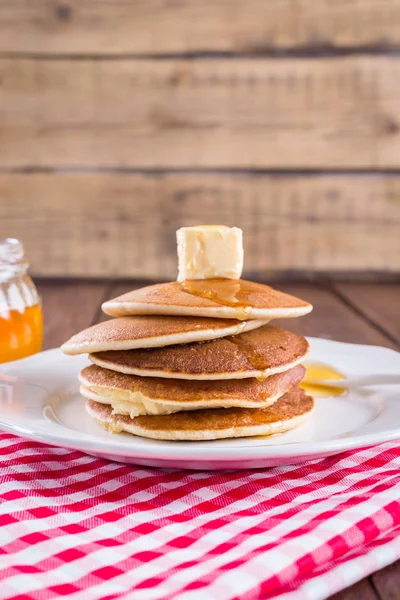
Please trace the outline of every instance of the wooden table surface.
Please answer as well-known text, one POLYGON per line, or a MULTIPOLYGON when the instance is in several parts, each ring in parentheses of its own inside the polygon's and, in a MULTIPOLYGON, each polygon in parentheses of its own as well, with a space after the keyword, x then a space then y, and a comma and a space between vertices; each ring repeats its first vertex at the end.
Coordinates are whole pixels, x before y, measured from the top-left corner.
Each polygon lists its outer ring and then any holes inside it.
MULTIPOLYGON (((306 317, 285 322, 286 327, 305 335, 317 336, 350 342, 379 345, 400 350, 400 284, 357 284, 349 283, 321 284, 299 283, 278 285, 279 289, 300 296, 314 304, 314 311, 306 317)), ((37 283, 44 303, 45 326, 44 349, 51 348, 59 345, 74 333, 104 318, 100 306, 102 301, 139 286, 141 283, 77 282, 66 282, 45 281, 37 283)), ((346 590, 335 595, 333 600, 400 600, 400 560, 398 562, 374 574, 346 590)))

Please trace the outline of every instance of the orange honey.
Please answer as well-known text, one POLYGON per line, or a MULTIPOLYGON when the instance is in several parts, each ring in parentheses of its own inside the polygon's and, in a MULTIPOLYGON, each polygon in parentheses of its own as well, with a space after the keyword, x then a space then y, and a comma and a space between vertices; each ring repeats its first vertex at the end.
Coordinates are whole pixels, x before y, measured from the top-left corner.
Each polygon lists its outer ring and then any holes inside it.
POLYGON ((32 306, 28 306, 21 312, 17 310, 11 310, 6 314, 0 314, 0 363, 4 363, 26 357, 41 350, 43 335, 43 321, 42 310, 39 303, 32 306))
POLYGON ((251 301, 251 296, 254 292, 253 288, 248 285, 246 281, 217 278, 213 279, 201 280, 186 280, 181 283, 181 289, 185 292, 198 297, 209 299, 222 306, 235 308, 236 312, 236 318, 239 320, 246 320, 252 308, 251 301))

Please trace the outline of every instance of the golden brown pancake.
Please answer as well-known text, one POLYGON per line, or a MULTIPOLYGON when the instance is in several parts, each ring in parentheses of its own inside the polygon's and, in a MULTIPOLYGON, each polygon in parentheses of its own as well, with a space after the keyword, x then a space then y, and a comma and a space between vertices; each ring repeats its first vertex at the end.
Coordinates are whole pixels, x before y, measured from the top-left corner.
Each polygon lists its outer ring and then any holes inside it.
POLYGON ((309 346, 305 338, 281 328, 267 325, 258 329, 236 336, 228 337, 206 342, 141 350, 133 350, 113 352, 103 352, 91 354, 90 359, 96 364, 105 368, 128 374, 166 378, 209 380, 228 379, 238 379, 250 377, 266 377, 291 368, 300 363, 307 354, 309 346))
POLYGON ((299 365, 282 373, 275 374, 262 381, 253 378, 212 381, 200 381, 143 377, 123 374, 92 365, 83 369, 80 374, 81 392, 85 397, 111 405, 114 414, 125 414, 132 418, 139 415, 153 414, 169 414, 181 411, 204 409, 238 407, 257 408, 269 406, 290 389, 301 381, 305 373, 304 367, 299 365))
POLYGON ((265 321, 243 321, 228 319, 220 319, 197 317, 184 317, 157 315, 145 316, 136 316, 122 317, 99 323, 82 331, 63 344, 61 348, 64 353, 71 355, 112 350, 124 350, 140 348, 158 347, 209 340, 231 335, 235 335, 264 325, 265 321))
POLYGON ((260 435, 270 435, 287 431, 301 424, 311 414, 314 404, 313 399, 296 386, 284 395, 270 407, 261 409, 253 408, 226 408, 181 412, 169 415, 149 415, 132 418, 120 415, 113 415, 110 407, 89 399, 86 406, 88 413, 110 431, 114 433, 125 431, 141 437, 163 440, 211 440, 224 438, 245 437, 260 435))
POLYGON ((268 286, 243 280, 210 279, 158 284, 132 291, 104 303, 102 307, 105 313, 112 316, 118 316, 142 314, 155 314, 228 318, 244 320, 249 319, 271 320, 273 318, 297 317, 306 314, 312 310, 311 304, 295 297, 278 291, 268 286))

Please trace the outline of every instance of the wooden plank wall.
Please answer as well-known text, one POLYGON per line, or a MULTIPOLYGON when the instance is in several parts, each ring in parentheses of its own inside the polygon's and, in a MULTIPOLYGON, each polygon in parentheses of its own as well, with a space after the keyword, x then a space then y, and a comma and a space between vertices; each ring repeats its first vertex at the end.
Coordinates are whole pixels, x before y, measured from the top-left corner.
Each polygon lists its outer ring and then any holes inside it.
POLYGON ((247 274, 260 277, 278 273, 399 274, 400 265, 400 0, 131 0, 0 0, 0 236, 17 236, 25 242, 36 275, 55 276, 130 277, 167 279, 176 275, 175 229, 182 225, 218 222, 242 226, 245 232, 247 274))

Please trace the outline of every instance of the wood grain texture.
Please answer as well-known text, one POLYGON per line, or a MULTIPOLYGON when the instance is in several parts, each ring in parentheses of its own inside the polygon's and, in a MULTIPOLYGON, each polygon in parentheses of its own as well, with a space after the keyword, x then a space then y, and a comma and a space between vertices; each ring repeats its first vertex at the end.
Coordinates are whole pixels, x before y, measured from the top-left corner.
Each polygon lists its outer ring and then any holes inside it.
POLYGON ((379 594, 381 600, 400 600, 400 561, 399 561, 373 574, 372 579, 374 585, 379 594))
POLYGON ((372 585, 368 579, 365 579, 338 593, 333 596, 331 596, 329 600, 390 600, 385 598, 379 598, 374 589, 372 585))
POLYGON ((356 309, 360 311, 369 319, 378 325, 383 331, 400 345, 400 285, 382 285, 364 284, 339 283, 334 286, 356 309))
POLYGON ((378 57, 352 56, 334 58, 290 60, 56 60, 0 59, 1 98, 0 103, 0 165, 4 168, 61 167, 188 168, 341 169, 400 168, 400 58, 394 56, 378 57))
POLYGON ((293 294, 310 302, 314 306, 313 310, 309 315, 296 319, 288 319, 274 320, 274 323, 302 335, 319 337, 351 343, 359 343, 380 345, 396 349, 396 345, 392 342, 374 326, 366 321, 362 316, 357 314, 337 298, 328 290, 316 285, 302 284, 295 285, 291 284, 276 284, 277 288, 285 292, 293 294))
POLYGON ((261 276, 279 271, 359 271, 400 272, 400 178, 393 176, 370 177, 366 176, 258 176, 211 174, 182 174, 154 175, 94 173, 90 174, 0 174, 0 237, 13 236, 24 241, 34 274, 46 276, 76 276, 175 279, 177 270, 175 231, 181 226, 201 223, 235 225, 244 228, 245 266, 247 274, 261 276))
POLYGON ((52 283, 39 281, 38 288, 43 304, 44 324, 44 350, 59 346, 77 332, 89 326, 98 320, 100 313, 100 305, 110 288, 106 283, 94 282, 72 282, 52 283))
POLYGON ((318 0, 317 7, 315 0, 201 0, 140 0, 133 2, 109 0, 3 0, 0 5, 0 52, 11 53, 74 54, 149 54, 203 52, 259 52, 284 49, 369 46, 373 48, 397 46, 400 41, 400 3, 396 0, 381 0, 374 2, 367 0, 318 0))

